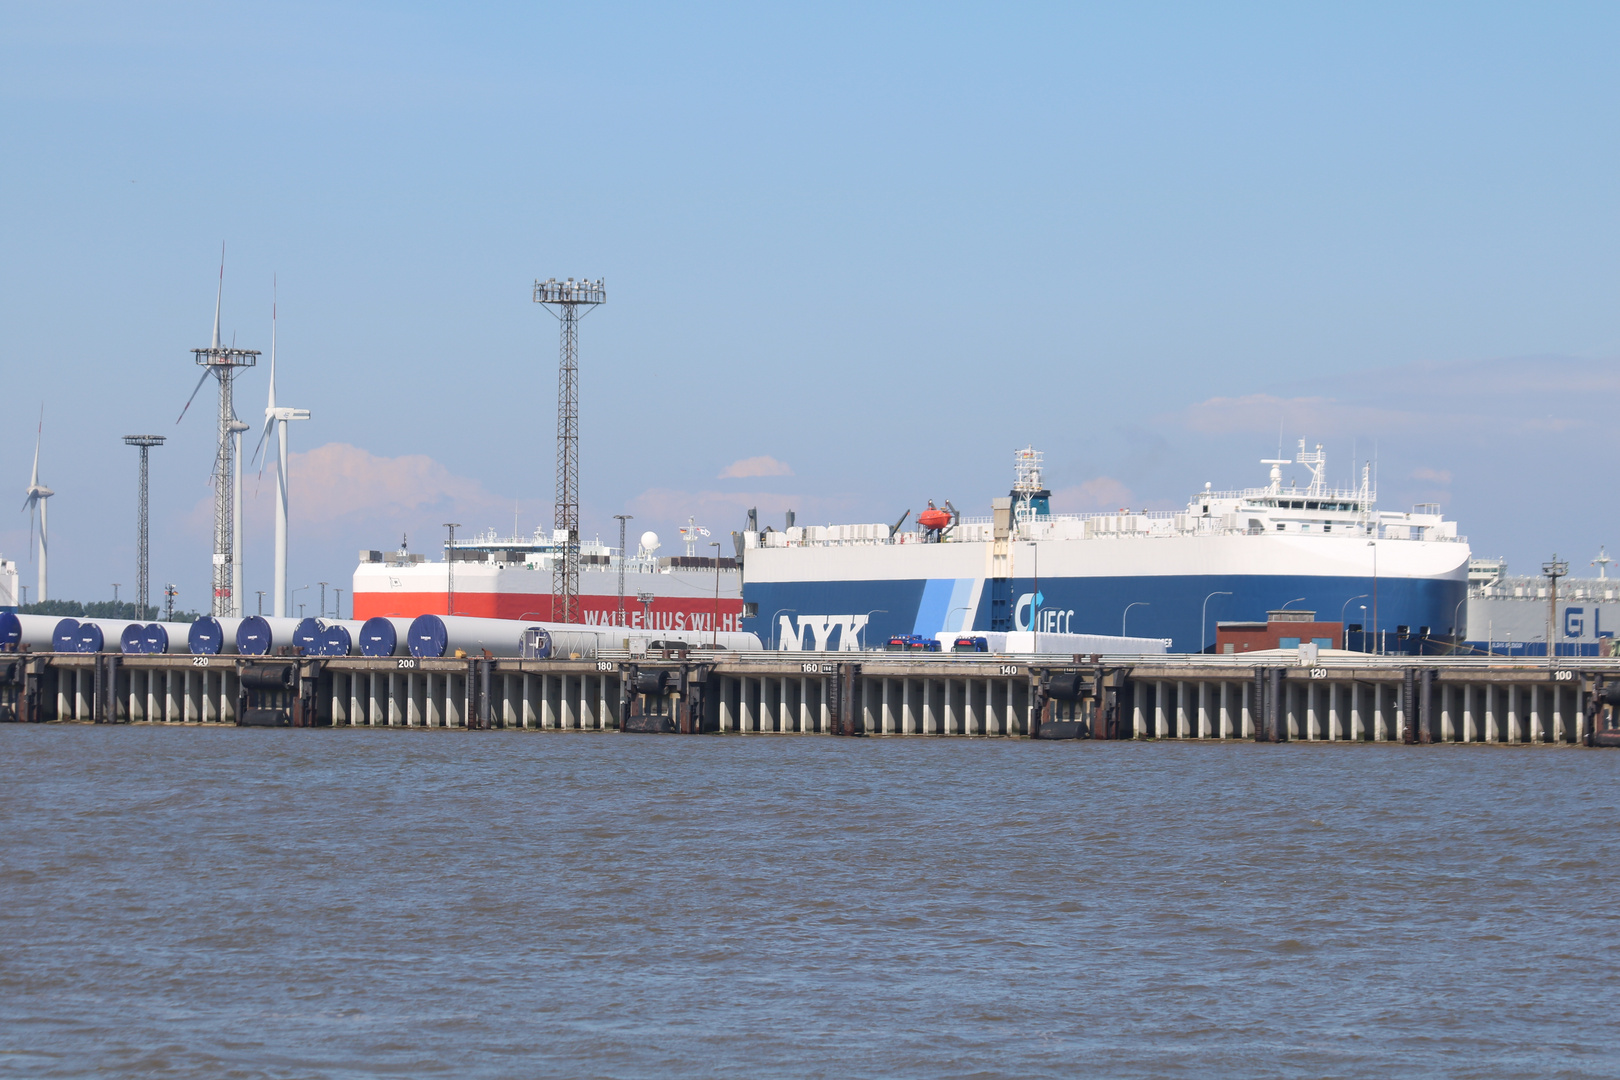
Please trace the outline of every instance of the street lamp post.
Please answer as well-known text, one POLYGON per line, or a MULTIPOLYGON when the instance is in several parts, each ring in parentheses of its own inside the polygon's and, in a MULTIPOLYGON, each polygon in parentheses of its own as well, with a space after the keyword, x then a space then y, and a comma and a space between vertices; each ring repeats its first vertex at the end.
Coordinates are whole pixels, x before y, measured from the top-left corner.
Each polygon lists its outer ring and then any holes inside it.
POLYGON ((1460 608, 1467 600, 1466 592, 1465 595, 1454 607, 1453 625, 1452 628, 1454 639, 1454 647, 1460 644, 1465 636, 1465 628, 1459 628, 1458 624, 1460 620, 1460 608))
MULTIPOLYGON (((292 590, 289 598, 291 602, 296 603, 296 593, 310 587, 307 583, 306 585, 297 587, 292 590)), ((300 604, 300 618, 302 618, 302 607, 300 604)))
POLYGON ((1378 608, 1378 577, 1377 548, 1376 539, 1367 541, 1368 546, 1372 548, 1373 560, 1373 590, 1372 594, 1373 606, 1373 626, 1375 637, 1375 653, 1382 653, 1382 644, 1381 633, 1378 628, 1379 617, 1378 608))
MULTIPOLYGON (((454 603, 453 564, 455 559, 454 534, 456 528, 460 527, 460 523, 443 523, 448 531, 448 539, 446 547, 447 591, 447 614, 454 616, 454 603)), ((555 604, 552 615, 556 619, 555 604)), ((566 620, 566 612, 564 618, 566 620)))
POLYGON ((1209 599, 1217 595, 1234 595, 1229 591, 1215 591, 1207 595, 1204 599, 1201 615, 1200 636, 1201 634, 1201 653, 1205 650, 1207 638, 1205 633, 1207 622, 1207 604, 1209 599))
POLYGON ((720 563, 720 542, 711 542, 709 546, 715 549, 714 559, 715 563, 715 587, 714 610, 711 640, 711 645, 717 645, 717 639, 719 616, 720 563))
MULTIPOLYGON (((1367 594, 1362 594, 1349 598, 1341 607, 1341 629, 1342 645, 1347 651, 1348 647, 1348 632, 1345 628, 1345 613, 1349 603, 1359 599, 1367 598, 1367 594)), ((1366 608, 1363 604, 1363 610, 1366 608)), ((1365 622, 1363 626, 1365 630, 1365 622)))
MULTIPOLYGON (((864 622, 857 632, 858 640, 858 646, 864 651, 864 631, 866 622, 864 622)), ((871 615, 878 613, 889 613, 888 609, 873 609, 866 614, 866 620, 869 622, 871 615)))
POLYGON ((1149 602, 1132 602, 1126 606, 1122 615, 1122 622, 1121 637, 1126 637, 1126 620, 1129 610, 1135 606, 1151 606, 1149 602))
POLYGON ((797 609, 787 608, 782 608, 773 613, 771 621, 772 633, 775 642, 772 647, 773 650, 779 650, 780 640, 780 634, 777 621, 777 617, 783 613, 796 613, 797 609))

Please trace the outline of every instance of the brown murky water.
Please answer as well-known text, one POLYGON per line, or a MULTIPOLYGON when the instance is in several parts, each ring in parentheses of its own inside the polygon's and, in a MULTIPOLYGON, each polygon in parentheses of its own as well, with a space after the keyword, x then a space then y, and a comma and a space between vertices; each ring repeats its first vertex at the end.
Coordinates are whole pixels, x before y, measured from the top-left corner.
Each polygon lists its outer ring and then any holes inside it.
POLYGON ((6 726, 0 735, 0 1075, 202 1077, 1080 1076, 1591 1077, 1620 1075, 1616 752, 1455 747, 1055 744, 1001 741, 378 731, 295 731, 6 726))

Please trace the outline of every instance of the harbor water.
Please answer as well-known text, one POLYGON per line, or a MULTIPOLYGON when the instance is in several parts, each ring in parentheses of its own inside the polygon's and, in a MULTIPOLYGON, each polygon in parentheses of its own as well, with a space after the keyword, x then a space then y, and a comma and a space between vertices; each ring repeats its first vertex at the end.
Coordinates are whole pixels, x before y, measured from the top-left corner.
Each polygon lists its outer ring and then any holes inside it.
POLYGON ((51 725, 0 727, 0 1076, 38 1077, 1047 1076, 1599 1077, 1620 1074, 1613 1010, 1620 943, 1614 851, 1616 759, 1605 751, 1465 745, 1172 743, 736 737, 668 738, 579 733, 51 725))

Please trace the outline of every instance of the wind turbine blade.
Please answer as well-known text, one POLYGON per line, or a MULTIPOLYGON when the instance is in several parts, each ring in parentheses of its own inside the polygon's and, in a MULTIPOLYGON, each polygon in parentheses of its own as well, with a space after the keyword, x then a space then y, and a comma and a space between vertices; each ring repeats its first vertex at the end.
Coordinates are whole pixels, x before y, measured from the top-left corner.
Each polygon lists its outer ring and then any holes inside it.
POLYGON ((270 352, 270 368, 269 387, 267 411, 276 407, 276 354, 277 306, 275 277, 273 274, 272 334, 272 346, 270 352))
MULTIPOLYGON (((274 419, 267 416, 264 426, 261 432, 261 436, 255 447, 253 454, 250 458, 250 463, 259 459, 259 455, 274 423, 274 419)), ((262 477, 264 462, 260 462, 259 472, 262 477)))
POLYGON ((38 468, 40 447, 42 434, 43 410, 43 405, 42 405, 39 423, 36 433, 36 443, 32 473, 31 486, 38 486, 39 480, 39 472, 38 468))
POLYGON ((212 348, 220 348, 220 319, 225 251, 225 242, 222 240, 222 248, 218 290, 216 297, 216 308, 213 327, 212 342, 212 348))
POLYGON ((202 375, 187 402, 176 422, 177 425, 181 421, 203 383, 211 372, 211 369, 205 367, 202 375))

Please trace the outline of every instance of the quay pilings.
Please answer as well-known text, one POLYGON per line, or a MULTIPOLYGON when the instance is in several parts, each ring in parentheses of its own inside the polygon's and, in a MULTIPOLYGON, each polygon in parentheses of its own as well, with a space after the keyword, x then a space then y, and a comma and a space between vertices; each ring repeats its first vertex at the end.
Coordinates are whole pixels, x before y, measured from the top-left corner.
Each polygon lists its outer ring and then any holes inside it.
POLYGON ((341 658, 19 653, 0 656, 0 720, 294 726, 581 730, 636 732, 980 737, 1567 745, 1620 743, 1620 661, 1600 658, 1514 659, 1359 657, 1299 665, 1283 657, 1077 657, 856 653, 733 653, 697 651, 606 655, 590 660, 488 658, 341 658))

